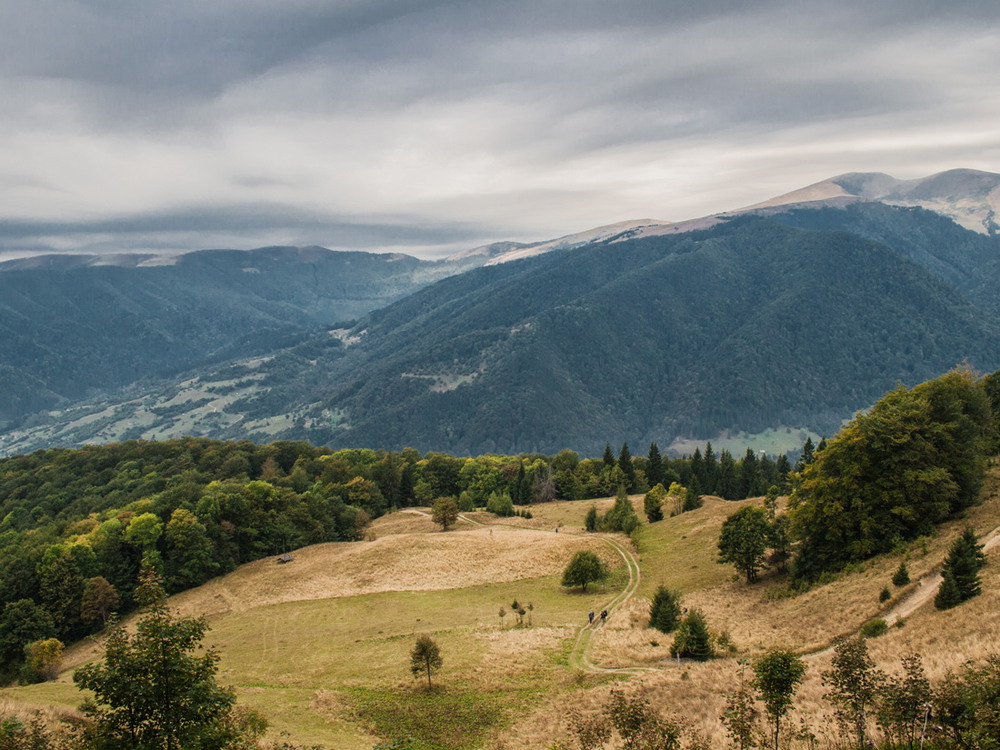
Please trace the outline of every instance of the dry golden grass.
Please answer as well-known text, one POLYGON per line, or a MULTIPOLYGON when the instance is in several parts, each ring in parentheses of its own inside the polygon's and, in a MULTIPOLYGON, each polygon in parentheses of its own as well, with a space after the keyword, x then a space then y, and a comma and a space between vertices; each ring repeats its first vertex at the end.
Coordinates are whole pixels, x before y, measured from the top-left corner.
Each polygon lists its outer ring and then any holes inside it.
MULTIPOLYGON (((605 667, 638 665, 661 666, 659 671, 644 673, 618 685, 628 693, 645 695, 659 711, 706 739, 711 748, 729 747, 720 719, 726 696, 738 682, 738 658, 757 655, 772 645, 800 651, 827 645, 838 635, 853 633, 867 620, 886 613, 909 592, 920 587, 919 577, 935 573, 954 538, 970 523, 982 535, 1000 526, 1000 466, 994 465, 987 477, 983 503, 969 510, 965 517, 945 525, 924 545, 914 544, 905 556, 913 583, 899 591, 889 582, 902 557, 885 555, 828 584, 791 598, 774 598, 782 583, 772 577, 752 586, 732 580, 732 568, 724 565, 727 580, 700 590, 684 590, 684 605, 702 608, 713 631, 728 630, 741 653, 702 664, 686 662, 679 665, 669 659, 670 636, 645 628, 649 599, 636 597, 592 637, 591 661, 605 667), (886 584, 896 593, 890 602, 880 605, 877 595, 886 584)), ((1000 548, 998 544, 987 553, 988 563, 981 575, 984 594, 942 613, 929 602, 883 636, 868 642, 874 660, 889 673, 899 673, 901 655, 920 653, 929 676, 935 680, 969 660, 980 661, 987 655, 1000 653, 1000 621, 994 616, 1000 606, 1000 548)), ((707 502, 702 509, 653 525, 643 546, 643 568, 648 590, 650 569, 680 586, 691 585, 692 575, 684 572, 682 564, 705 566, 715 555, 714 539, 708 548, 692 549, 679 544, 702 528, 712 528, 743 504, 707 502), (654 557, 649 548, 654 542, 676 552, 654 557)), ((525 717, 495 748, 526 750, 559 740, 569 743, 568 715, 573 710, 597 713, 605 706, 610 686, 602 685, 556 695, 525 717)), ((829 669, 833 651, 824 650, 807 657, 807 675, 796 696, 792 725, 804 720, 822 741, 835 739, 830 705, 823 697, 822 672, 829 669)))
POLYGON ((382 536, 371 542, 320 544, 298 550, 292 563, 281 565, 267 559, 248 564, 231 574, 173 598, 171 603, 179 612, 210 614, 234 610, 241 611, 281 602, 348 597, 387 591, 439 590, 532 578, 560 573, 573 552, 586 548, 598 548, 594 541, 585 538, 501 527, 485 528, 468 528, 466 530, 382 536))
MULTIPOLYGON (((569 711, 599 712, 613 685, 644 695, 665 715, 681 721, 716 749, 727 746, 718 718, 737 679, 737 657, 753 657, 773 645, 809 652, 807 676, 796 698, 796 714, 814 726, 830 726, 821 675, 832 655, 825 647, 839 634, 852 633, 866 620, 884 614, 920 587, 919 578, 934 573, 961 527, 970 522, 980 534, 1000 526, 1000 466, 990 472, 984 502, 922 544, 912 544, 905 558, 914 584, 899 590, 889 581, 902 556, 879 557, 825 585, 790 598, 781 577, 770 575, 751 587, 735 579, 732 566, 717 564, 716 542, 723 520, 744 505, 707 497, 704 507, 644 528, 639 545, 642 579, 637 596, 613 611, 607 623, 591 635, 589 661, 601 668, 642 666, 654 670, 630 677, 573 673, 567 665, 569 651, 587 610, 600 610, 619 590, 616 584, 582 594, 562 591, 558 579, 573 551, 589 547, 617 567, 621 558, 597 536, 579 532, 590 504, 605 512, 614 499, 533 506, 534 519, 497 519, 489 514, 465 514, 472 521, 443 534, 426 516, 411 512, 394 513, 373 524, 375 541, 315 546, 299 550, 289 565, 262 560, 173 599, 174 608, 185 614, 209 614, 212 627, 207 641, 221 652, 222 681, 235 685, 241 702, 259 709, 294 740, 350 750, 369 749, 375 740, 355 724, 345 690, 361 685, 396 691, 412 690, 407 657, 415 634, 432 633, 446 657, 441 682, 472 691, 530 690, 544 697, 486 746, 511 750, 545 747, 567 739, 569 711), (713 631, 727 631, 740 653, 704 664, 670 661, 670 636, 645 628, 650 595, 660 583, 682 591, 684 606, 702 609, 713 631), (533 628, 511 628, 510 601, 534 602, 533 628), (878 602, 883 585, 895 594, 887 605, 878 602), (508 613, 502 627, 496 610, 503 605, 508 613)), ((901 654, 920 652, 931 678, 1000 650, 1000 627, 994 615, 1000 605, 1000 546, 996 546, 983 573, 983 595, 943 613, 926 604, 870 645, 874 657, 886 670, 897 670, 901 654)), ((3 691, 10 707, 24 714, 34 706, 76 705, 80 700, 66 673, 55 683, 3 691)), ((67 667, 94 656, 96 648, 83 646, 67 653, 67 667)), ((641 495, 631 499, 641 513, 641 495)))

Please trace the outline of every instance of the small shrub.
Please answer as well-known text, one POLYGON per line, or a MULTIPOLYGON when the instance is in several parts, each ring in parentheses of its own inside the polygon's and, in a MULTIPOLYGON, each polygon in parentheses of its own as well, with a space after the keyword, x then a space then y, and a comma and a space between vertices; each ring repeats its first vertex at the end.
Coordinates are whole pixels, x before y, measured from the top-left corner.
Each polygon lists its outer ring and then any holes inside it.
POLYGON ((861 636, 865 638, 874 638, 885 634, 888 630, 888 626, 885 620, 881 618, 874 618, 863 625, 860 630, 861 636))
POLYGON ((910 583, 910 576, 905 562, 901 562, 898 568, 891 578, 893 585, 900 587, 904 586, 910 583))
POLYGON ((885 602, 891 599, 892 594, 888 587, 883 587, 880 593, 879 598, 879 602, 885 602))

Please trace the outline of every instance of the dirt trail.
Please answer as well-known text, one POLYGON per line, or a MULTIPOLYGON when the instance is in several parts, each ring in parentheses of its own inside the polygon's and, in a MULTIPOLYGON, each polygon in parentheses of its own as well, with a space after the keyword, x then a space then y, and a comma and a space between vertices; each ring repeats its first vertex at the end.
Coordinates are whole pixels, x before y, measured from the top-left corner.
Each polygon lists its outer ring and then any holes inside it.
MULTIPOLYGON (((891 626, 910 615, 935 597, 942 582, 941 572, 933 572, 918 579, 915 589, 894 606, 884 618, 887 624, 891 626)), ((1000 528, 996 528, 979 540, 985 553, 1000 544, 1000 528)))
MULTIPOLYGON (((912 590, 883 615, 886 624, 891 627, 908 617, 935 598, 943 580, 940 572, 935 571, 927 574, 918 579, 915 583, 912 590)), ((987 552, 1000 544, 1000 526, 979 539, 983 547, 983 552, 987 552)), ((815 658, 833 651, 836 645, 832 643, 821 648, 803 653, 803 658, 815 658)))
MULTIPOLYGON (((641 666, 617 668, 606 668, 593 664, 589 657, 592 633, 602 628, 604 624, 598 617, 593 622, 579 627, 572 652, 569 657, 570 666, 582 672, 594 674, 636 674, 649 671, 654 671, 658 668, 641 666)), ((641 581, 641 573, 638 561, 630 549, 610 536, 601 536, 602 541, 616 551, 624 561, 629 575, 629 580, 623 590, 613 597, 604 608, 610 616, 632 598, 641 581)), ((476 526, 491 526, 500 525, 510 528, 528 531, 538 531, 508 524, 485 524, 460 513, 458 519, 476 526)), ((429 516, 427 512, 415 509, 406 509, 406 512, 429 516)), ((563 536, 584 536, 581 532, 564 531, 563 536)), ((558 534, 558 530, 544 533, 558 534)))

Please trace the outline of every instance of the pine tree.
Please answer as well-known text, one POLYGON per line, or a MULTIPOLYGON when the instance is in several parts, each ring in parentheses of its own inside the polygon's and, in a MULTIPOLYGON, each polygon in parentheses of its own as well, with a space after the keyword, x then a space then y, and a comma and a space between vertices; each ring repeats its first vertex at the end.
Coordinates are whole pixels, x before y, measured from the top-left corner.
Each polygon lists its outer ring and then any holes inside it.
POLYGON ((795 465, 795 471, 800 472, 807 466, 813 462, 814 458, 815 447, 811 437, 807 436, 802 448, 800 459, 795 465))
MULTIPOLYGON (((979 579, 979 571, 985 563, 985 557, 982 551, 983 545, 979 544, 974 531, 971 527, 966 527, 961 536, 955 540, 943 565, 942 574, 946 582, 951 578, 958 593, 959 602, 964 601, 981 593, 981 587, 979 579)), ((950 595, 943 600, 950 601, 950 595)), ((942 584, 942 592, 946 585, 942 584)))
POLYGON ((683 511, 693 510, 702 506, 702 495, 697 476, 692 475, 690 484, 685 493, 683 507, 683 511))
POLYGON ((704 616, 697 609, 691 609, 678 627, 671 649, 671 655, 676 657, 689 658, 700 661, 706 661, 714 655, 711 645, 711 639, 704 616))
POLYGON ((902 561, 892 577, 892 582, 895 586, 900 587, 904 586, 910 583, 910 578, 907 566, 906 566, 905 561, 902 561))
POLYGON ((616 462, 615 458, 609 443, 606 443, 605 450, 604 449, 603 460, 604 466, 608 468, 615 466, 616 462))
POLYGON ((961 594, 954 578, 948 570, 943 573, 943 580, 934 601, 935 607, 940 610, 948 609, 958 605, 963 601, 961 594))
POLYGON ((717 490, 719 467, 710 441, 707 442, 704 454, 703 475, 701 478, 705 494, 717 494, 717 490))
POLYGON ((632 491, 635 486, 636 477, 635 468, 632 462, 631 455, 627 443, 623 443, 619 455, 618 464, 626 478, 628 491, 632 491))
POLYGON ((681 613, 680 593, 660 585, 655 593, 651 604, 649 626, 665 633, 674 632, 678 626, 681 613))
POLYGON ((663 465, 662 458, 656 443, 652 442, 650 445, 648 455, 648 463, 646 473, 648 482, 651 487, 663 483, 663 465))

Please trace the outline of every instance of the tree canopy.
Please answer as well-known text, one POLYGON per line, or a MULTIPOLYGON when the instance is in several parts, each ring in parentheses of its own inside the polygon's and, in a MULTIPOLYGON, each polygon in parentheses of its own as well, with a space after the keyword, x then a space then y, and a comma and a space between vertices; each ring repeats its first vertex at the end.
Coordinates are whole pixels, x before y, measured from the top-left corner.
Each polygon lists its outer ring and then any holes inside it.
POLYGON ((900 386, 879 400, 868 413, 857 415, 802 471, 800 484, 791 497, 793 534, 802 541, 792 572, 799 579, 815 579, 820 573, 891 550, 898 542, 930 533, 936 524, 974 503, 981 487, 992 417, 989 400, 979 379, 964 367, 908 390, 900 386))
POLYGON ((748 505, 728 517, 723 523, 718 544, 719 553, 718 562, 723 563, 732 563, 746 579, 747 583, 755 582, 759 570, 764 566, 765 556, 769 541, 770 527, 765 510, 761 507, 748 505))
POLYGON ((562 585, 566 587, 580 587, 585 592, 588 584, 605 580, 609 576, 609 571, 606 565, 595 553, 588 550, 577 551, 563 572, 562 585))

